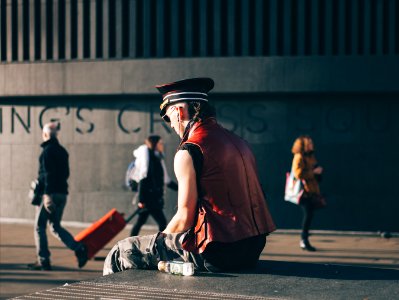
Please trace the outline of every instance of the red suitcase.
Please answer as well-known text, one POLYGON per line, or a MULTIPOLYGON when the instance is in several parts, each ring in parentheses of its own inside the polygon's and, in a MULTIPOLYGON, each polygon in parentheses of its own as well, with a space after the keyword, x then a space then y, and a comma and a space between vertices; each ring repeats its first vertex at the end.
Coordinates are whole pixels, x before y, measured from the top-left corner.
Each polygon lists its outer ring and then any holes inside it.
POLYGON ((114 208, 101 218, 86 229, 82 231, 75 236, 75 240, 84 243, 88 249, 88 258, 90 259, 100 250, 122 230, 126 225, 141 209, 138 209, 130 216, 125 220, 122 214, 120 213, 114 208))

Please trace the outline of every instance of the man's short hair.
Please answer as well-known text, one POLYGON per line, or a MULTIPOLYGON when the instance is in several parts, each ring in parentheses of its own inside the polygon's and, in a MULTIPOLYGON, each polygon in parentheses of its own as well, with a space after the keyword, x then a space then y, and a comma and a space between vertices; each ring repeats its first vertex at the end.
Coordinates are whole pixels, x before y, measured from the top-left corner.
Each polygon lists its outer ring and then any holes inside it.
POLYGON ((43 133, 46 133, 51 135, 49 136, 56 136, 59 129, 59 123, 53 122, 48 122, 50 123, 46 123, 43 127, 43 133))

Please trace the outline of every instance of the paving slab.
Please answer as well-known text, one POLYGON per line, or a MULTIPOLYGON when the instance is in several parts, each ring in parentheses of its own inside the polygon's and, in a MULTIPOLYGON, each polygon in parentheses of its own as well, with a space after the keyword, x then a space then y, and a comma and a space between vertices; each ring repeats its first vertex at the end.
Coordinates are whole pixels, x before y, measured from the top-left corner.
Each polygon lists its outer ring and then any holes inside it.
POLYGON ((113 299, 399 299, 399 270, 322 264, 269 261, 259 261, 257 269, 252 272, 210 274, 206 273, 200 273, 194 276, 176 276, 155 271, 131 270, 98 278, 88 282, 82 282, 16 298, 19 299, 38 299, 51 298, 74 299, 96 299, 100 298, 113 299))
MULTIPOLYGON (((96 260, 92 260, 82 269, 78 269, 72 252, 49 234, 49 240, 52 256, 53 272, 26 270, 26 264, 35 260, 35 251, 33 237, 33 225, 13 224, 0 223, 0 299, 16 297, 27 300, 27 295, 38 298, 87 299, 158 299, 160 294, 163 299, 253 299, 330 299, 399 299, 399 237, 385 239, 376 234, 364 235, 323 233, 319 232, 311 237, 311 241, 318 250, 314 253, 302 251, 299 247, 299 234, 273 233, 269 238, 257 270, 253 272, 213 274, 201 273, 191 277, 175 276, 154 271, 132 270, 109 276, 102 277, 103 259, 116 241, 128 236, 130 228, 125 229, 98 254, 96 260)), ((65 227, 75 235, 83 228, 65 227)), ((154 233, 155 229, 143 229, 143 234, 154 233)))

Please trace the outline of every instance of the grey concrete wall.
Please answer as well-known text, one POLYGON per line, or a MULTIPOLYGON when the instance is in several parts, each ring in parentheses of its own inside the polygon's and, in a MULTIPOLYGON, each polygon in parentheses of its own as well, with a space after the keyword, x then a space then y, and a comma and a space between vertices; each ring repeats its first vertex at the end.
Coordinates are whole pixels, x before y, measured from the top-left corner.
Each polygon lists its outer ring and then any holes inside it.
MULTIPOLYGON (((314 229, 364 230, 399 230, 399 221, 396 214, 399 209, 399 190, 394 188, 398 178, 397 150, 399 145, 399 103, 397 94, 230 94, 216 94, 210 97, 216 107, 219 120, 226 128, 235 132, 250 142, 256 154, 261 181, 266 193, 270 209, 279 228, 299 228, 301 214, 299 208, 283 201, 285 172, 289 170, 292 157, 290 149, 295 136, 306 133, 314 137, 319 163, 326 169, 321 186, 328 199, 328 207, 316 214, 314 229)), ((178 139, 161 121, 158 114, 159 96, 93 96, 45 98, 40 97, 3 100, 0 104, 0 217, 33 219, 34 211, 26 199, 30 180, 36 177, 40 147, 40 124, 55 118, 61 122, 60 142, 69 150, 71 170, 69 203, 65 213, 65 220, 92 222, 114 207, 125 212, 132 211, 131 200, 133 194, 123 187, 124 173, 127 165, 132 158, 131 151, 140 144, 149 133, 157 133, 164 137, 166 148, 167 165, 173 177, 172 162, 178 139)), ((176 205, 176 193, 167 191, 165 212, 168 218, 172 218, 176 205)))
POLYGON ((303 92, 390 92, 399 91, 399 86, 397 72, 399 68, 399 58, 395 56, 359 56, 321 57, 254 57, 220 58, 154 59, 148 59, 97 61, 60 62, 46 63, 26 63, 0 64, 0 96, 82 95, 127 94, 155 94, 154 85, 185 78, 206 76, 214 78, 216 83, 214 92, 221 93, 303 92))
MULTIPOLYGON (((114 207, 125 213, 133 211, 131 204, 133 194, 124 187, 124 173, 129 162, 133 159, 132 150, 143 142, 150 131, 149 112, 149 104, 143 101, 125 102, 109 98, 102 104, 97 102, 77 101, 73 99, 61 100, 54 106, 52 101, 37 99, 28 100, 26 105, 0 105, 0 196, 1 202, 0 217, 33 218, 34 212, 27 200, 27 190, 31 179, 37 178, 38 159, 41 149, 41 125, 51 120, 57 120, 61 121, 60 141, 66 148, 70 155, 70 163, 71 175, 69 182, 70 188, 69 205, 65 213, 65 220, 91 222, 95 220, 105 212, 114 207)), ((173 155, 177 138, 168 134, 164 136, 169 146, 165 149, 168 157, 167 163, 172 174, 173 155)), ((153 130, 159 131, 161 127, 159 119, 153 130)))

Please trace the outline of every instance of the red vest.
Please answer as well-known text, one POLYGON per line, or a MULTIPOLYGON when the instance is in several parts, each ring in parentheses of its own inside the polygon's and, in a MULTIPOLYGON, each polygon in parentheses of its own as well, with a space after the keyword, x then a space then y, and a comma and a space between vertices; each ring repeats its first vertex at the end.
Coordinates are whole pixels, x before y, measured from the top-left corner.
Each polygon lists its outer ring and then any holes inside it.
POLYGON ((203 194, 200 204, 198 215, 194 229, 194 234, 183 243, 183 247, 187 250, 196 253, 202 253, 209 242, 216 241, 228 243, 263 234, 267 234, 275 230, 275 226, 269 212, 259 180, 254 156, 247 143, 242 139, 219 125, 213 117, 202 122, 196 123, 190 131, 187 139, 182 143, 189 143, 198 145, 203 153, 203 166, 201 174, 199 190, 202 190, 203 194))

